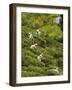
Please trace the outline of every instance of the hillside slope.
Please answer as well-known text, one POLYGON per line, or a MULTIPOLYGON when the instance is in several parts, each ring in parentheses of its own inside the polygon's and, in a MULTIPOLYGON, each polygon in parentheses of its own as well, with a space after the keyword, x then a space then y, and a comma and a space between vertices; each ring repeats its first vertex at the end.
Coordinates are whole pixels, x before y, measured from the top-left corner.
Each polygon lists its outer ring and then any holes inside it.
POLYGON ((37 76, 41 76, 62 75, 63 73, 63 34, 62 25, 60 24, 54 23, 54 19, 59 16, 60 16, 62 15, 50 14, 38 14, 26 13, 22 13, 22 19, 21 17, 22 22, 21 25, 22 25, 21 29, 22 29, 21 35, 22 35, 21 39, 22 45, 22 50, 21 48, 22 54, 22 71, 21 76, 24 77, 37 76), (35 44, 37 44, 35 48, 30 48, 30 47, 35 44), (42 57, 39 61, 38 56, 40 55, 42 54, 42 57), (33 34, 32 35, 32 38, 29 38, 29 33, 33 34), (39 30, 40 34, 41 35, 37 35, 37 30, 39 30))

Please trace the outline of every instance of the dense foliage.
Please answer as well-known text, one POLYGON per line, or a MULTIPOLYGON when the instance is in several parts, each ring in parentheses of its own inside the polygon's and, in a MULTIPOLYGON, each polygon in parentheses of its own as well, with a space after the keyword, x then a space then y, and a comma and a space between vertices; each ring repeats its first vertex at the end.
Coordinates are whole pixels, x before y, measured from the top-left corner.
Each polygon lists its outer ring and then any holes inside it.
POLYGON ((21 28, 22 32, 21 33, 21 38, 22 48, 21 50, 22 54, 21 58, 22 56, 22 67, 21 76, 24 77, 37 76, 41 76, 62 75, 63 73, 63 35, 62 24, 58 24, 54 22, 54 20, 57 16, 61 16, 62 18, 62 15, 54 14, 45 14, 29 13, 23 13, 22 11, 21 17, 22 15, 21 19, 22 23, 21 24, 21 28), (37 58, 39 54, 43 53, 43 58, 42 56, 41 60, 40 62, 37 58), (36 35, 36 31, 38 28, 41 33, 39 36, 36 35), (31 48, 30 49, 31 45, 35 44, 36 42, 37 44, 36 48, 31 48), (31 32, 33 36, 33 38, 29 39, 29 32, 31 32))

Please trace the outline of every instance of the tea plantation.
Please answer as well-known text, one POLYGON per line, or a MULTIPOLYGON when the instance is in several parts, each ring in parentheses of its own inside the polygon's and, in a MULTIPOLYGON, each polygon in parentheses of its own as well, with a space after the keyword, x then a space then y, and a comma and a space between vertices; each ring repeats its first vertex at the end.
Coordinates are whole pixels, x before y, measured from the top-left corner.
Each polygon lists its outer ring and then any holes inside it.
POLYGON ((63 74, 63 37, 62 22, 59 24, 54 21, 56 17, 60 16, 62 19, 62 15, 54 14, 44 14, 30 13, 26 13, 22 12, 21 15, 21 43, 22 47, 21 45, 21 61, 22 59, 21 64, 22 62, 21 71, 22 69, 21 74, 21 76, 24 77, 42 76, 46 76, 61 75, 63 74), (42 58, 41 56, 40 61, 37 57, 41 54, 42 54, 42 58), (30 47, 34 45, 37 44, 34 49, 30 47), (41 35, 37 35, 37 30, 39 30, 40 34, 41 35), (29 37, 29 33, 30 33, 32 37, 30 39, 29 37))

